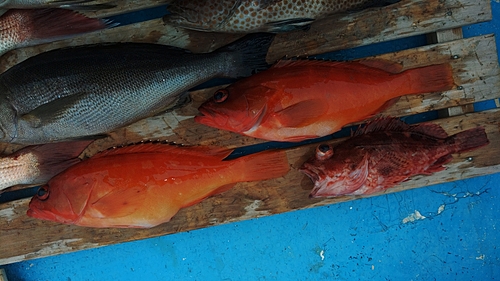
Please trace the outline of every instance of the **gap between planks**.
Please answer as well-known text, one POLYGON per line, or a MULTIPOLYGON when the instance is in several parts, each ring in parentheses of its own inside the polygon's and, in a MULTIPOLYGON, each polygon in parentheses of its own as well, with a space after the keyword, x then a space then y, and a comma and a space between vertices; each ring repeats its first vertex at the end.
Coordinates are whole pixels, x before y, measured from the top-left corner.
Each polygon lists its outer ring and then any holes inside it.
MULTIPOLYGON (((315 22, 307 32, 299 31, 277 35, 268 53, 268 62, 272 63, 285 56, 304 56, 318 54, 365 45, 447 29, 459 27, 492 19, 491 4, 489 0, 454 0, 438 1, 416 0, 404 0, 393 5, 344 15, 332 16, 315 22)), ((31 56, 46 51, 63 47, 106 42, 141 42, 165 44, 188 49, 194 52, 208 52, 227 44, 242 36, 237 34, 212 33, 192 31, 167 25, 160 19, 119 27, 80 36, 67 40, 10 51, 0 58, 0 73, 31 56)))
MULTIPOLYGON (((214 196, 196 205, 180 210, 171 221, 150 229, 95 229, 61 224, 33 219, 25 215, 29 199, 11 202, 0 205, 3 212, 0 216, 0 224, 2 228, 0 235, 0 264, 9 263, 119 243, 201 228, 296 210, 343 202, 361 198, 359 197, 343 197, 332 199, 309 199, 308 195, 313 185, 311 181, 297 169, 305 160, 314 154, 315 144, 286 150, 292 170, 284 177, 272 180, 237 184, 234 188, 222 194, 214 196)), ((430 176, 417 176, 387 191, 386 193, 398 192, 419 187, 500 172, 500 157, 491 157, 500 154, 500 133, 499 128, 500 110, 496 109, 483 112, 469 114, 432 121, 440 125, 451 135, 478 126, 484 126, 491 142, 488 146, 470 152, 454 155, 454 160, 447 165, 447 170, 436 173, 430 176)), ((328 143, 335 144, 343 140, 336 140, 328 143)))

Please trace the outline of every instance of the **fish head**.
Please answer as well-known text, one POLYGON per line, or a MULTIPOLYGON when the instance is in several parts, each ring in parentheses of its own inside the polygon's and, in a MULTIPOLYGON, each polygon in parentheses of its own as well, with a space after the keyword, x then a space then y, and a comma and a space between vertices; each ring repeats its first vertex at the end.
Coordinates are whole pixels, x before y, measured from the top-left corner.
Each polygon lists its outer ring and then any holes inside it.
POLYGON ((313 181, 314 186, 310 194, 310 198, 336 197, 346 195, 350 195, 354 193, 363 186, 367 178, 368 172, 367 158, 363 156, 361 161, 357 162, 349 158, 335 157, 332 145, 322 144, 316 148, 316 154, 308 160, 298 170, 308 176, 313 181))
POLYGON ((199 111, 201 115, 195 117, 196 122, 209 126, 238 133, 243 133, 251 130, 255 130, 262 122, 265 119, 269 105, 269 100, 272 95, 274 90, 263 85, 259 85, 247 87, 242 87, 236 83, 226 88, 217 90, 211 98, 199 107, 199 111))
POLYGON ((233 0, 213 1, 199 0, 180 0, 172 2, 168 7, 168 11, 171 12, 163 18, 164 22, 177 26, 189 29, 204 31, 219 30, 233 13, 232 8, 240 1, 233 0))
POLYGON ((85 178, 74 178, 65 182, 63 178, 67 178, 64 172, 49 181, 46 185, 41 186, 34 197, 30 201, 27 215, 34 218, 69 224, 73 223, 78 220, 81 216, 89 199, 91 188, 91 183, 87 182, 85 184, 85 178))

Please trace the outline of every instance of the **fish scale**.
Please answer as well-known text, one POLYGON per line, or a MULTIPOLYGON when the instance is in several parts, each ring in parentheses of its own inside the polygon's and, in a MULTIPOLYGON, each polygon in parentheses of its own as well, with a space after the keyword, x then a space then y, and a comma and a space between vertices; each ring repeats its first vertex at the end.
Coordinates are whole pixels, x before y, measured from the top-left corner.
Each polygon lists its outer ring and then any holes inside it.
POLYGON ((280 32, 303 28, 314 20, 322 18, 328 15, 349 11, 353 11, 372 6, 381 6, 394 3, 399 1, 371 0, 331 0, 327 1, 321 0, 310 1, 300 0, 252 0, 214 1, 199 0, 195 1, 189 0, 179 0, 173 2, 168 8, 171 14, 164 17, 165 21, 184 28, 206 31, 229 32, 255 32, 259 31, 274 32, 280 32))
POLYGON ((308 160, 301 166, 300 171, 310 177, 314 184, 310 197, 333 197, 347 195, 367 195, 393 187, 399 183, 415 175, 429 175, 445 169, 444 165, 453 159, 451 154, 469 151, 487 145, 489 141, 483 127, 478 127, 450 136, 438 125, 426 123, 410 126, 396 118, 385 117, 371 122, 365 127, 357 131, 354 136, 335 147, 328 146, 328 149, 318 147, 316 154, 308 160))
POLYGON ((228 46, 209 54, 193 54, 181 49, 154 44, 126 43, 87 46, 57 50, 41 54, 16 65, 0 76, 0 124, 3 134, 3 141, 27 144, 42 143, 105 133, 175 106, 181 94, 193 87, 214 77, 238 77, 247 76, 257 69, 266 67, 265 54, 273 36, 268 34, 257 34, 248 36, 228 46))

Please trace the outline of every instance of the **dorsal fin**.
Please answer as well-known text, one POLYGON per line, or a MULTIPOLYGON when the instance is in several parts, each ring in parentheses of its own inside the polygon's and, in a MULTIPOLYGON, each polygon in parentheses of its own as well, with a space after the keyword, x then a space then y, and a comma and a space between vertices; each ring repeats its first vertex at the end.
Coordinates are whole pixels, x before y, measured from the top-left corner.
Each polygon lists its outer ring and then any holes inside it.
POLYGON ((144 153, 181 153, 187 157, 193 157, 205 155, 220 156, 222 160, 229 155, 233 150, 224 148, 208 146, 184 146, 179 144, 163 142, 149 141, 147 142, 139 143, 127 145, 128 146, 110 148, 95 155, 93 158, 105 157, 106 156, 125 154, 144 153))
POLYGON ((374 68, 386 71, 394 74, 399 73, 402 71, 403 67, 401 64, 386 60, 380 59, 363 59, 363 60, 356 61, 360 63, 371 68, 374 68))
POLYGON ((322 60, 318 60, 303 58, 292 58, 290 59, 282 59, 276 62, 272 67, 273 68, 291 67, 296 66, 302 67, 307 66, 336 66, 334 65, 345 63, 343 62, 334 61, 322 60))
POLYGON ((375 69, 384 71, 393 74, 400 73, 402 70, 402 65, 398 63, 380 59, 369 59, 354 61, 336 61, 316 59, 298 58, 293 58, 289 59, 282 59, 275 63, 271 68, 277 68, 299 66, 297 67, 312 66, 334 67, 341 68, 350 69, 358 71, 374 71, 375 69))
POLYGON ((359 129, 355 132, 353 136, 357 136, 370 133, 379 131, 408 132, 416 132, 424 134, 430 136, 438 138, 445 138, 449 136, 444 129, 440 126, 436 124, 430 123, 423 123, 416 125, 409 125, 397 118, 391 117, 383 117, 374 120, 368 123, 363 127, 359 129))

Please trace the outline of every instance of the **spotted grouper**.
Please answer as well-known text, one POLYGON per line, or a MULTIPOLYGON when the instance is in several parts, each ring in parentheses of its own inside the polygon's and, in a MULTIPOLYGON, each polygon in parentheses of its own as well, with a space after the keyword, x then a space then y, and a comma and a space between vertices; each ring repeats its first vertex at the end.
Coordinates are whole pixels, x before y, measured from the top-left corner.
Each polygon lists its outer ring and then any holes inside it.
POLYGON ((300 29, 305 29, 315 20, 334 14, 360 10, 370 7, 383 6, 399 2, 399 0, 333 0, 323 1, 317 0, 313 1, 295 0, 225 0, 221 1, 211 0, 178 0, 172 2, 168 8, 171 13, 164 17, 164 21, 173 25, 193 30, 234 33, 267 32, 285 32, 300 29))

